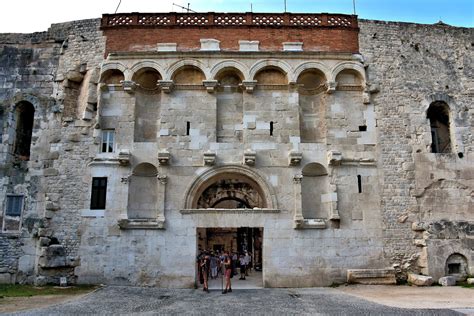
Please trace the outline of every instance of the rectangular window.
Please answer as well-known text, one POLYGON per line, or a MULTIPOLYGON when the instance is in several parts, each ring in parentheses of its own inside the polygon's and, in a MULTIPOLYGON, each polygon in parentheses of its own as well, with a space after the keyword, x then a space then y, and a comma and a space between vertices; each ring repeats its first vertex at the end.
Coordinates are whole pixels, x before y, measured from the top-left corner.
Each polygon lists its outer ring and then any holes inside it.
POLYGON ((92 180, 91 204, 90 208, 93 209, 105 209, 106 203, 107 180, 107 177, 94 177, 92 180))
POLYGON ((23 206, 23 200, 24 196, 22 195, 7 195, 7 200, 5 214, 6 216, 19 217, 20 217, 22 212, 23 206))
POLYGON ((115 131, 113 130, 103 130, 102 133, 101 152, 105 153, 109 153, 114 152, 114 137, 115 131))

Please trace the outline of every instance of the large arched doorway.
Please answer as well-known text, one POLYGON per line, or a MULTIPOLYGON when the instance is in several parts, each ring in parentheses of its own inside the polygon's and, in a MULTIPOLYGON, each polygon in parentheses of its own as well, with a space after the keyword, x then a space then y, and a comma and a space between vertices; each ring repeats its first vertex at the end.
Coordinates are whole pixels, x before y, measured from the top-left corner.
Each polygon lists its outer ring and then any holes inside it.
MULTIPOLYGON (((243 216, 248 216, 252 213, 276 208, 276 202, 271 187, 267 186, 266 182, 256 171, 240 166, 225 166, 210 169, 199 176, 193 183, 187 193, 185 208, 195 211, 194 214, 212 214, 216 214, 220 217, 233 218, 243 216)), ((210 224, 209 226, 197 227, 196 234, 197 256, 206 253, 211 256, 220 256, 225 252, 229 253, 236 260, 234 272, 240 274, 240 256, 249 256, 251 271, 247 271, 247 275, 242 279, 238 277, 234 278, 232 287, 239 289, 263 288, 263 237, 264 231, 263 227, 244 225, 239 225, 239 221, 232 221, 232 225, 224 224, 229 221, 224 220, 222 226, 210 224)), ((210 278, 210 289, 218 289, 221 285, 222 274, 218 274, 217 278, 210 278)), ((195 279, 199 281, 199 273, 195 279)), ((216 221, 209 221, 209 223, 216 223, 216 221)))

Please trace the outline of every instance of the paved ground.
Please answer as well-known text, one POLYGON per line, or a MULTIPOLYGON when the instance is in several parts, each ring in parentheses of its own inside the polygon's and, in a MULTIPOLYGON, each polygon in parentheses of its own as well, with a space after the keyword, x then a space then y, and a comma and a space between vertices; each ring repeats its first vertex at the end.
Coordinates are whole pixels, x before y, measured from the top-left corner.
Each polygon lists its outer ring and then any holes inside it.
POLYGON ((111 314, 134 314, 139 313, 148 315, 157 314, 183 314, 206 315, 242 314, 249 315, 260 314, 275 315, 373 315, 462 315, 462 313, 447 309, 404 309, 386 306, 365 300, 355 296, 346 294, 340 290, 328 288, 294 289, 271 289, 235 290, 231 293, 223 295, 217 289, 208 294, 200 290, 173 290, 149 288, 108 286, 78 299, 54 306, 17 313, 16 315, 58 315, 111 314))

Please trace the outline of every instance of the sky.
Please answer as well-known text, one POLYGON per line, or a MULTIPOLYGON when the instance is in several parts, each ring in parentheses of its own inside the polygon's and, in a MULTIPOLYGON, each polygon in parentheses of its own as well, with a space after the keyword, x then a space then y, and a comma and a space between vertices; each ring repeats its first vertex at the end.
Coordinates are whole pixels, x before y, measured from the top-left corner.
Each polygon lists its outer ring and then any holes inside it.
MULTIPOLYGON (((81 0, 77 1, 63 0, 3 0, 0 11, 0 33, 12 32, 17 33, 26 33, 46 30, 53 23, 100 17, 104 13, 114 13, 120 0, 81 0)), ((441 20, 445 23, 455 26, 474 27, 474 0, 356 0, 356 14, 363 19, 410 22, 432 24, 441 20)), ((253 12, 283 12, 285 0, 142 0, 122 0, 118 12, 183 12, 183 9, 173 5, 173 3, 186 7, 190 2, 190 8, 197 12, 242 12, 251 11, 251 6, 253 12)), ((286 8, 288 12, 307 13, 319 13, 323 12, 353 14, 353 0, 286 0, 286 8)))

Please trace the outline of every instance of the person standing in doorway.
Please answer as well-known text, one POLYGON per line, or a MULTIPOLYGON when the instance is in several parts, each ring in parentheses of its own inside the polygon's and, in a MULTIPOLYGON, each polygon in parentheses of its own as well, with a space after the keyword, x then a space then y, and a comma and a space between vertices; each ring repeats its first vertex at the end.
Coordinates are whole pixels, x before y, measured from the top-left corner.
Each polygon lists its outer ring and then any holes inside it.
POLYGON ((203 279, 203 291, 209 293, 208 284, 208 280, 210 268, 210 258, 208 253, 206 251, 200 263, 201 274, 203 279))
POLYGON ((240 267, 240 276, 239 280, 245 280, 246 272, 246 260, 244 255, 242 254, 241 254, 239 259, 240 267))
POLYGON ((211 275, 211 279, 216 279, 218 274, 218 262, 219 260, 217 256, 213 253, 211 253, 210 261, 211 275))
POLYGON ((232 291, 230 277, 231 279, 232 267, 232 260, 228 252, 225 252, 224 257, 224 271, 225 283, 225 287, 222 293, 223 294, 225 294, 232 291))

